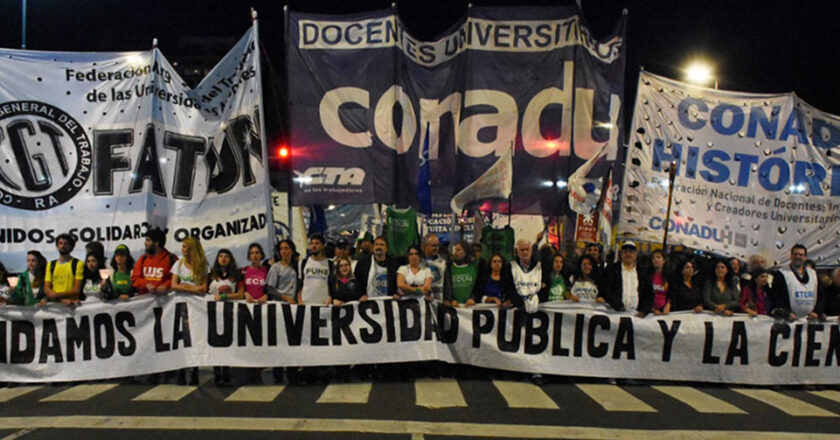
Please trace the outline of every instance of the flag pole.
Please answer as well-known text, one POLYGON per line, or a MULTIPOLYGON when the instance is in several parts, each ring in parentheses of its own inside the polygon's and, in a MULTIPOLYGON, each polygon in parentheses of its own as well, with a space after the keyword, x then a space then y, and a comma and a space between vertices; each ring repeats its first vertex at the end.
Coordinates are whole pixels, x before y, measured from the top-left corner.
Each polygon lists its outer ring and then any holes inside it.
MULTIPOLYGON (((512 226, 511 225, 512 219, 512 203, 514 190, 512 181, 511 183, 510 193, 508 199, 508 227, 512 226)), ((513 140, 510 144, 511 154, 511 167, 513 167, 513 159, 515 151, 515 145, 513 140)))
POLYGON ((673 191, 675 180, 677 163, 672 161, 670 165, 669 176, 668 197, 667 202, 666 215, 664 223, 663 244, 663 251, 667 252, 667 243, 670 220, 672 200, 673 191))

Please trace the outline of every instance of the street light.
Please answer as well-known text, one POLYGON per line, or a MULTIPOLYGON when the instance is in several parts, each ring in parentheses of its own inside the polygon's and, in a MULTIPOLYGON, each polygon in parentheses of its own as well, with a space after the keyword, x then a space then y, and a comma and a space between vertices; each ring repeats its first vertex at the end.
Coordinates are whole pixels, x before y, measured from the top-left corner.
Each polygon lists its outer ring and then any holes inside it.
POLYGON ((719 88, 717 78, 714 77, 712 66, 708 63, 703 61, 693 61, 688 65, 684 71, 685 73, 685 80, 691 83, 702 85, 706 85, 712 82, 715 89, 719 88))

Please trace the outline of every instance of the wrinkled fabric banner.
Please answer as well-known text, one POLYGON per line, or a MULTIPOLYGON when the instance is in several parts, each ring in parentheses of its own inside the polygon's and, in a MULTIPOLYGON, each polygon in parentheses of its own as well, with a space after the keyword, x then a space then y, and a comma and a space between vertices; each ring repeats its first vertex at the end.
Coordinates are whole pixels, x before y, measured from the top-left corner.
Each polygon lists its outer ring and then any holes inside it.
POLYGON ((431 42, 420 41, 409 35, 392 9, 348 16, 328 16, 291 12, 287 29, 287 57, 294 173, 294 204, 359 203, 382 203, 417 206, 416 189, 420 149, 428 126, 433 212, 449 212, 451 198, 478 178, 511 146, 515 148, 513 198, 515 213, 556 214, 568 209, 561 203, 565 181, 574 169, 594 154, 606 142, 610 142, 609 160, 614 160, 620 140, 624 67, 624 16, 612 35, 595 41, 575 7, 471 7, 463 21, 431 42))
POLYGON ((609 311, 602 304, 546 303, 535 313, 481 306, 456 309, 418 299, 365 301, 339 307, 290 305, 286 303, 249 304, 244 302, 215 302, 194 295, 180 294, 160 297, 144 296, 124 302, 84 304, 72 310, 58 304, 41 307, 0 306, 0 381, 39 382, 98 379, 151 373, 193 366, 225 365, 242 367, 311 366, 402 362, 434 360, 533 373, 597 377, 763 384, 837 384, 840 378, 840 326, 834 317, 830 323, 778 322, 768 317, 722 317, 707 313, 679 313, 641 318, 609 311))
POLYGON ((668 189, 668 171, 672 163, 677 164, 668 242, 742 259, 759 253, 772 265, 788 264, 790 248, 797 243, 805 244, 810 258, 820 267, 840 265, 839 229, 840 210, 840 117, 816 110, 792 93, 766 95, 706 89, 643 72, 640 77, 632 131, 627 155, 618 234, 645 240, 661 241, 665 225, 668 189))
POLYGON ((143 52, 96 53, 50 52, 0 49, 0 159, 0 246, 3 261, 9 271, 23 271, 28 250, 37 249, 49 258, 55 255, 54 237, 68 231, 83 242, 102 241, 108 255, 119 243, 126 243, 136 254, 143 250, 143 235, 149 227, 165 228, 170 245, 192 235, 200 236, 209 255, 221 248, 229 248, 237 255, 245 255, 248 242, 267 244, 273 226, 266 214, 269 201, 266 154, 261 132, 262 97, 255 27, 248 31, 197 87, 191 90, 157 48, 143 52))

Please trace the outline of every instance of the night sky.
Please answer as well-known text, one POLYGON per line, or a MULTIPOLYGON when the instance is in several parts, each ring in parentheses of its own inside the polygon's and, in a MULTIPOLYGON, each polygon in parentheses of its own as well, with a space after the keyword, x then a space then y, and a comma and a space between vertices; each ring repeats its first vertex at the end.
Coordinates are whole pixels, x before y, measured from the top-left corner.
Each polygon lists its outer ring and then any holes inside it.
MULTIPOLYGON (((681 78, 681 68, 692 55, 714 60, 720 89, 770 93, 793 91, 817 108, 840 115, 840 40, 839 35, 840 1, 653 1, 582 0, 584 15, 595 35, 603 36, 613 29, 625 7, 629 12, 627 43, 626 106, 628 125, 640 66, 651 72, 676 78, 681 78)), ((282 108, 274 104, 283 101, 281 77, 283 70, 283 3, 278 1, 250 1, 202 2, 198 1, 28 0, 27 48, 42 50, 99 51, 143 50, 149 48, 153 37, 159 38, 159 47, 171 62, 194 55, 184 41, 185 37, 227 37, 231 42, 219 45, 203 56, 218 60, 250 26, 249 7, 256 7, 260 15, 260 35, 270 63, 263 70, 270 137, 279 136, 282 108)), ((466 13, 468 1, 463 0, 431 1, 399 0, 397 7, 410 32, 419 39, 434 39, 466 13)), ((324 13, 351 13, 390 7, 391 1, 353 0, 336 1, 311 0, 287 2, 293 10, 324 13)), ((20 48, 20 24, 21 2, 17 0, 0 0, 0 47, 20 48)), ((473 0, 474 5, 520 5, 575 4, 571 1, 501 1, 473 0)))

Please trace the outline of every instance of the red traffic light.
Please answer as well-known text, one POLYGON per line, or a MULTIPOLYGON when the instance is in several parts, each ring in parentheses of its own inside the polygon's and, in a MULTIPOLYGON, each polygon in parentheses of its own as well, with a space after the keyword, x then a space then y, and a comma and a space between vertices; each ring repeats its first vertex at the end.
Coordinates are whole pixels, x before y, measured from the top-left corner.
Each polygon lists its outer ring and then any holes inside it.
POLYGON ((287 159, 290 155, 290 148, 284 145, 277 148, 277 156, 281 159, 287 159))

